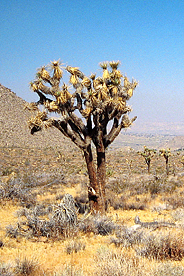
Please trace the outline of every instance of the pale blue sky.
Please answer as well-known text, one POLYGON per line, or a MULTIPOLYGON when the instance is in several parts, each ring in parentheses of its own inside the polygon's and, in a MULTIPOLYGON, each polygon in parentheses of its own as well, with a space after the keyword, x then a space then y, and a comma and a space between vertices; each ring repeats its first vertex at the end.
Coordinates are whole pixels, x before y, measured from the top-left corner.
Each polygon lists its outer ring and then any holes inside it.
POLYGON ((160 0, 151 1, 135 0, 110 0, 95 1, 79 0, 75 1, 67 0, 36 0, 0 0, 0 83, 9 88, 22 98, 29 101, 37 100, 37 95, 29 90, 29 82, 34 79, 37 68, 59 58, 66 64, 78 67, 88 76, 92 72, 100 73, 98 64, 102 61, 121 60, 121 71, 130 78, 134 77, 139 82, 139 86, 129 104, 133 107, 133 112, 129 116, 138 115, 138 122, 184 122, 183 106, 184 102, 184 1, 160 0))

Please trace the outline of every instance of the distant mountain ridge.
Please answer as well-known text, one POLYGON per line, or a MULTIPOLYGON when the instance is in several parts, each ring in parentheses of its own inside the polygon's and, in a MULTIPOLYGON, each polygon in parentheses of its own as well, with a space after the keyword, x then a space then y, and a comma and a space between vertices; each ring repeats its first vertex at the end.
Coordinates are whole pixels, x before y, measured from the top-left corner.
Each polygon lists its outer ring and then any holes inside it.
MULTIPOLYGON (((27 121, 32 115, 30 111, 24 109, 24 107, 27 102, 22 99, 9 89, 0 84, 0 147, 26 147, 30 148, 35 147, 39 148, 50 147, 54 147, 56 146, 62 149, 66 149, 68 147, 74 147, 74 144, 67 139, 61 132, 54 128, 38 132, 33 135, 30 134, 30 129, 28 128, 27 121)), ((111 149, 115 149, 119 148, 124 149, 130 148, 139 149, 145 145, 151 148, 169 147, 173 150, 184 148, 184 136, 171 135, 169 129, 167 128, 167 134, 160 134, 156 133, 156 129, 154 126, 154 133, 150 134, 147 127, 147 133, 145 128, 139 128, 135 125, 126 131, 123 130, 110 147, 111 149)))
POLYGON ((136 120, 133 126, 130 130, 131 133, 147 134, 162 135, 169 135, 180 136, 184 136, 184 122, 140 122, 140 120, 136 120))

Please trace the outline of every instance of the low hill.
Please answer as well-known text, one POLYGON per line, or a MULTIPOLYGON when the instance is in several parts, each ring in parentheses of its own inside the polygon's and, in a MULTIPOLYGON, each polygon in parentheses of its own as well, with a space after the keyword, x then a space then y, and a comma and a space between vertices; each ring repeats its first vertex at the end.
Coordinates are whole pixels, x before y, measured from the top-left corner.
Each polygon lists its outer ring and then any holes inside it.
POLYGON ((71 147, 71 143, 69 143, 67 138, 66 138, 56 129, 52 129, 44 130, 33 135, 31 135, 30 131, 27 124, 28 119, 31 117, 31 112, 27 110, 23 110, 26 103, 23 99, 19 97, 13 92, 9 89, 0 84, 0 147, 39 147, 37 148, 47 147, 51 146, 66 147, 66 145, 71 147))

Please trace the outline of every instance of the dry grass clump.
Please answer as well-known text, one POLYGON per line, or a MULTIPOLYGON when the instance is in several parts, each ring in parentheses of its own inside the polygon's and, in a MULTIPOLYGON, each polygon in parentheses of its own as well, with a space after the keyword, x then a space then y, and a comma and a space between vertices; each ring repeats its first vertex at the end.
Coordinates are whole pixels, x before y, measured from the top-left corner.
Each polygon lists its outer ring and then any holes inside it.
POLYGON ((95 275, 102 276, 116 276, 114 275, 121 276, 142 276, 151 275, 147 273, 146 268, 143 261, 138 257, 134 256, 127 256, 122 252, 116 252, 112 250, 109 250, 103 247, 97 252, 95 260, 96 260, 95 271, 95 275))
POLYGON ((56 272, 50 276, 70 276, 68 275, 75 276, 86 276, 88 275, 84 274, 82 269, 80 268, 75 267, 77 266, 68 265, 68 264, 60 271, 56 272))
POLYGON ((13 272, 12 271, 11 265, 9 264, 4 263, 0 263, 0 275, 3 276, 14 276, 13 272))
POLYGON ((78 241, 76 240, 70 240, 69 242, 68 240, 65 250, 67 254, 69 254, 76 253, 82 250, 85 250, 86 246, 87 245, 83 242, 79 240, 78 241))
POLYGON ((154 233, 148 234, 144 241, 144 244, 142 248, 137 249, 137 253, 144 257, 157 259, 158 260, 170 260, 181 261, 184 256, 184 242, 183 233, 180 231, 179 233, 171 231, 164 232, 161 230, 154 233))
POLYGON ((182 266, 178 266, 174 265, 170 262, 166 262, 168 263, 160 263, 154 270, 153 268, 153 272, 152 276, 180 276, 184 275, 184 267, 182 266))
POLYGON ((32 259, 29 259, 25 257, 23 259, 19 259, 21 258, 16 259, 16 264, 14 270, 15 275, 20 276, 30 276, 39 275, 39 266, 37 261, 32 259))

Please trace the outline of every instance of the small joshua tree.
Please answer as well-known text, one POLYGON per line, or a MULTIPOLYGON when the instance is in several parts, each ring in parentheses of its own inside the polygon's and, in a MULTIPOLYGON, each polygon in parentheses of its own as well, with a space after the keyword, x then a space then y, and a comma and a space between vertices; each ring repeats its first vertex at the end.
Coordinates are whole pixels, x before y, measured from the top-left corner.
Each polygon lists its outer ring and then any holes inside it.
POLYGON ((130 82, 127 77, 122 75, 118 68, 120 62, 106 62, 99 64, 103 71, 102 77, 96 77, 95 73, 88 77, 76 67, 67 66, 63 69, 70 74, 69 81, 72 85, 71 89, 64 81, 61 87, 59 86, 63 75, 63 70, 59 61, 52 61, 48 68, 44 66, 39 69, 36 76, 36 80, 30 83, 32 90, 37 93, 40 98, 38 102, 28 104, 27 108, 31 110, 37 110, 39 105, 45 106, 43 110, 38 112, 36 116, 31 118, 28 123, 31 130, 31 135, 43 128, 55 127, 74 142, 83 152, 85 158, 90 182, 88 190, 88 194, 91 207, 95 210, 103 213, 105 210, 105 179, 106 175, 105 160, 105 153, 107 148, 119 134, 123 128, 127 128, 133 123, 136 118, 130 119, 127 114, 131 111, 130 107, 126 105, 126 101, 131 98, 138 83, 133 80, 130 82), (91 146, 93 142, 96 148, 97 158, 97 168, 95 168, 91 146), (58 119, 49 117, 50 112, 55 112, 59 115, 58 119), (108 124, 111 120, 112 122, 109 132, 108 124), (49 94, 50 98, 46 98, 49 94), (122 85, 122 78, 124 81, 122 85))
POLYGON ((166 166, 166 174, 169 175, 169 157, 171 156, 171 152, 170 148, 168 149, 162 149, 159 151, 161 156, 163 156, 165 158, 166 166))
POLYGON ((156 150, 147 148, 148 147, 144 146, 144 151, 142 152, 137 152, 142 156, 143 156, 147 165, 148 169, 148 173, 150 173, 150 169, 151 159, 155 156, 156 152, 156 150))

